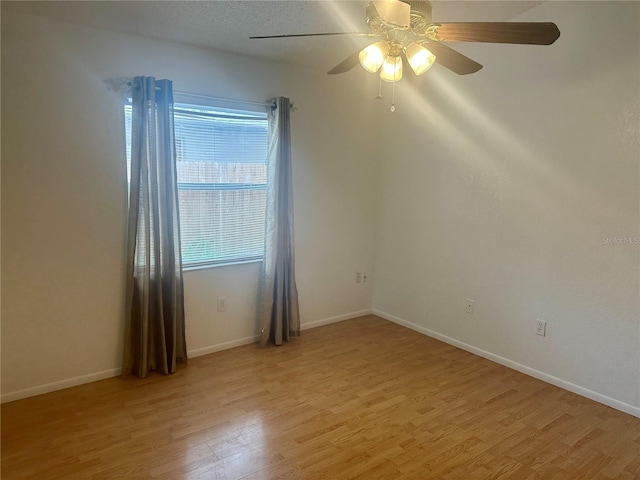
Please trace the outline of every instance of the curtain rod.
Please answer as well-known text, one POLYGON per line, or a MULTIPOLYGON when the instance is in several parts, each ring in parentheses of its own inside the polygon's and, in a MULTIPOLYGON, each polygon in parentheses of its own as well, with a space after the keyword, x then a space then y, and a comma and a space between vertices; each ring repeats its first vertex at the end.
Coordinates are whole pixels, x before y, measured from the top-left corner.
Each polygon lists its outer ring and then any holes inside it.
MULTIPOLYGON (((196 98, 199 98, 207 100, 213 100, 217 101, 239 103, 257 106, 275 107, 275 103, 262 102, 243 100, 234 99, 207 95, 195 94, 186 92, 178 91, 174 91, 174 94, 196 98)), ((291 102, 290 107, 292 111, 296 111, 297 109, 294 102, 291 102)))
MULTIPOLYGON (((239 103, 257 106, 274 107, 275 103, 262 102, 243 100, 197 94, 173 90, 175 94, 182 95, 188 97, 205 99, 226 102, 239 103)), ((132 88, 132 78, 128 77, 119 77, 117 78, 107 78, 103 80, 110 90, 123 94, 132 88)), ((297 110, 293 101, 291 103, 291 110, 293 111, 297 110)))
POLYGON ((265 106, 269 107, 273 106, 273 103, 242 100, 219 97, 206 95, 196 94, 186 92, 178 91, 174 91, 175 94, 180 95, 197 98, 227 102, 240 103, 258 106, 265 106))

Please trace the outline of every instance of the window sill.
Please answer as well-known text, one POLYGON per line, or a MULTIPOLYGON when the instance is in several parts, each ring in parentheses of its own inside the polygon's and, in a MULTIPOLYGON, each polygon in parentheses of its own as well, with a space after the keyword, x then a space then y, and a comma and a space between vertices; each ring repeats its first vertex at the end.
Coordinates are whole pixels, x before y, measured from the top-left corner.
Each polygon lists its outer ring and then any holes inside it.
POLYGON ((183 265, 182 271, 185 272, 195 271, 220 267, 227 267, 232 266, 249 264, 256 263, 261 263, 264 259, 251 259, 253 260, 232 261, 228 262, 211 264, 200 265, 186 266, 183 265))

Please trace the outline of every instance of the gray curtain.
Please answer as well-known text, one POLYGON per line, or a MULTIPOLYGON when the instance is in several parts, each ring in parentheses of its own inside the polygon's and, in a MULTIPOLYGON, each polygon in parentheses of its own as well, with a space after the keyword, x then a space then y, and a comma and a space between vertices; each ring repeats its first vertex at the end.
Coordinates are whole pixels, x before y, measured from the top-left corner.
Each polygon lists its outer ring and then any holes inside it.
POLYGON ((292 169, 290 135, 290 99, 282 97, 270 100, 276 105, 268 114, 269 128, 268 157, 268 181, 266 219, 265 255, 262 268, 261 282, 261 294, 262 298, 260 312, 261 336, 260 343, 263 347, 270 339, 277 345, 281 345, 283 341, 300 334, 300 325, 298 295, 295 278, 293 215, 292 169))
POLYGON ((132 83, 131 178, 129 204, 125 341, 122 373, 144 378, 150 369, 165 374, 176 372, 176 363, 187 361, 186 351, 182 268, 181 263, 173 115, 173 94, 171 80, 156 80, 151 77, 135 77, 132 83))

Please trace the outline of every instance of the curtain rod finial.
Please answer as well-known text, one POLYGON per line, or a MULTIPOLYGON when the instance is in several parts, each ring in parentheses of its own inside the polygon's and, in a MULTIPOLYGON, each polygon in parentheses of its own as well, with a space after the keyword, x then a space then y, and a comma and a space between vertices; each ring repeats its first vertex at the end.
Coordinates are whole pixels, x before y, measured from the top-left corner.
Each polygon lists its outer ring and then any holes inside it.
POLYGON ((116 93, 123 94, 130 92, 132 87, 132 78, 126 77, 116 77, 114 78, 107 78, 103 79, 103 83, 105 83, 109 91, 112 91, 116 93))

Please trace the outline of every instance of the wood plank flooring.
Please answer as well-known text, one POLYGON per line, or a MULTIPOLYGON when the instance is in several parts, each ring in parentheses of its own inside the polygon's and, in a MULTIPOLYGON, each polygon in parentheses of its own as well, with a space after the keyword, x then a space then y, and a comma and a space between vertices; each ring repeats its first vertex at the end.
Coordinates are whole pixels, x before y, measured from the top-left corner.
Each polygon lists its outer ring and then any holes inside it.
POLYGON ((206 479, 536 479, 640 479, 640 420, 371 315, 306 331, 287 345, 262 349, 250 345, 193 359, 173 376, 150 375, 146 380, 115 378, 2 405, 2 479, 155 479, 159 480, 206 479))

